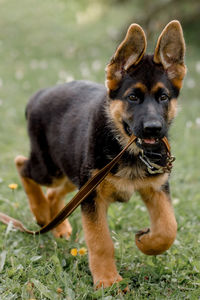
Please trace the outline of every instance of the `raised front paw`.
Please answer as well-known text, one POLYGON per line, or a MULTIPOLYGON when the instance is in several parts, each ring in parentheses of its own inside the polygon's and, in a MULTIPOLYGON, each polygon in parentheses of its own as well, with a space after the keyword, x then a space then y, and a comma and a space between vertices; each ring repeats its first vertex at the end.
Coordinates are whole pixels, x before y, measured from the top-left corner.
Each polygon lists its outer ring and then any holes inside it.
POLYGON ((169 231, 165 230, 166 231, 159 230, 152 232, 149 228, 145 228, 145 229, 139 231, 135 236, 135 242, 140 251, 147 255, 157 255, 161 254, 170 248, 176 236, 176 230, 172 231, 173 230, 169 231))

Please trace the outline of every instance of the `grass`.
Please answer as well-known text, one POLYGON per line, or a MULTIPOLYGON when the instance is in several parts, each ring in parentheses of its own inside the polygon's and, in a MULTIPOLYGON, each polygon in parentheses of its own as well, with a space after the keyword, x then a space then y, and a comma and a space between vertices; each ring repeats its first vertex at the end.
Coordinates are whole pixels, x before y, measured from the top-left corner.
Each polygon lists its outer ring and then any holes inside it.
MULTIPOLYGON (((200 129, 200 88, 198 84, 200 77, 200 61, 198 61, 198 48, 190 42, 190 30, 186 36, 188 73, 180 101, 181 109, 171 131, 171 137, 173 152, 177 158, 171 178, 172 197, 178 224, 177 240, 168 252, 158 257, 148 257, 139 252, 134 243, 134 232, 150 224, 145 207, 137 195, 126 204, 113 204, 109 211, 109 223, 112 237, 115 244, 117 267, 124 279, 121 285, 129 284, 130 291, 127 295, 118 294, 118 289, 114 286, 105 290, 94 291, 86 255, 73 257, 70 252, 73 247, 79 249, 85 246, 80 217, 80 208, 69 218, 74 230, 70 241, 53 238, 50 233, 39 237, 28 236, 10 229, 0 223, 0 299, 125 299, 200 299, 200 235, 199 231, 200 217, 199 205, 200 201, 199 181, 200 181, 199 139, 200 129)), ((104 82, 104 69, 116 46, 116 35, 130 17, 131 11, 130 7, 116 5, 108 10, 106 2, 79 1, 21 0, 20 4, 13 0, 8 1, 0 0, 0 120, 0 210, 21 220, 30 228, 36 228, 12 160, 18 154, 28 155, 29 146, 24 115, 24 109, 30 95, 40 88, 75 78, 104 82), (12 181, 19 185, 18 190, 12 191, 7 187, 12 181)), ((134 10, 133 17, 138 13, 134 10)))

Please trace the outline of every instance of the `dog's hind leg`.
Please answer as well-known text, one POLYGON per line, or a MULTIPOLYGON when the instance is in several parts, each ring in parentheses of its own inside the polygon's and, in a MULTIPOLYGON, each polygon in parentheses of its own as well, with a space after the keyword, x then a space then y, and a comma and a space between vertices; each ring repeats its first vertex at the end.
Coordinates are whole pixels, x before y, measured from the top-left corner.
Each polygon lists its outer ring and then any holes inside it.
POLYGON ((51 217, 50 212, 50 207, 47 199, 44 194, 40 185, 31 179, 27 177, 24 176, 23 171, 25 165, 28 161, 27 157, 21 156, 17 156, 15 159, 16 168, 17 168, 22 183, 25 191, 28 197, 29 201, 30 208, 34 215, 38 224, 41 226, 45 225, 49 222, 51 217))
POLYGON ((85 238, 88 247, 89 255, 89 262, 90 268, 93 278, 94 283, 97 288, 110 286, 113 284, 122 280, 122 277, 118 274, 115 263, 114 254, 114 248, 112 240, 109 231, 106 217, 107 213, 108 203, 98 194, 94 200, 89 199, 82 204, 82 219, 85 238))
POLYGON ((176 219, 175 218, 174 213, 171 202, 170 197, 167 192, 162 190, 158 191, 152 188, 140 190, 140 193, 144 202, 145 202, 147 209, 148 209, 151 221, 151 229, 142 230, 136 234, 136 244, 139 249, 144 253, 148 255, 155 255, 160 254, 169 249, 176 237, 177 227, 176 219))
MULTIPOLYGON (((66 194, 75 190, 77 188, 66 178, 65 178, 63 183, 57 187, 48 188, 46 196, 49 202, 50 207, 51 219, 60 212, 65 205, 64 201, 63 199, 66 194)), ((54 229, 53 228, 53 233, 55 237, 64 237, 67 239, 69 238, 72 232, 72 228, 67 218, 63 222, 54 229)))

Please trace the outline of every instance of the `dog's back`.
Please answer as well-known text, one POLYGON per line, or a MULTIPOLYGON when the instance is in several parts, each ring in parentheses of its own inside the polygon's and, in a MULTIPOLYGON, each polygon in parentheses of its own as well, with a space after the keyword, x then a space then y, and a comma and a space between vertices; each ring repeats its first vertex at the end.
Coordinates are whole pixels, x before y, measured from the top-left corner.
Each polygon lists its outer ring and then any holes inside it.
POLYGON ((39 91, 31 98, 27 106, 26 112, 26 116, 28 120, 28 130, 31 142, 31 153, 33 164, 27 164, 25 172, 29 177, 45 185, 52 184, 52 180, 60 177, 67 173, 73 183, 80 187, 81 182, 81 169, 83 161, 85 160, 84 166, 89 166, 92 162, 91 149, 89 149, 89 143, 95 143, 95 131, 97 131, 99 126, 103 127, 106 126, 105 106, 106 100, 106 88, 102 85, 86 81, 75 81, 39 91))

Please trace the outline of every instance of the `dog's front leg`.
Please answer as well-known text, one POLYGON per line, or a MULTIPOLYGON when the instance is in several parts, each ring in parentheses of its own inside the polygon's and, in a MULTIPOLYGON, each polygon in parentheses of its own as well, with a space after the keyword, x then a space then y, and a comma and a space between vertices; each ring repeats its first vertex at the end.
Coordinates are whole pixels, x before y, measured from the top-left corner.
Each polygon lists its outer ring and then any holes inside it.
POLYGON ((107 213, 108 204, 101 197, 97 195, 93 203, 87 203, 82 204, 82 219, 85 237, 86 242, 88 247, 89 255, 89 264, 95 286, 98 288, 102 286, 105 287, 111 286, 113 284, 122 280, 122 277, 118 274, 115 263, 114 254, 114 248, 112 240, 109 231, 106 217, 107 213))
POLYGON ((162 190, 157 191, 152 188, 144 189, 140 190, 140 195, 141 193, 142 198, 145 203, 149 213, 151 221, 151 229, 142 230, 136 234, 136 238, 135 239, 137 247, 144 253, 148 255, 155 255, 160 254, 170 248, 176 237, 177 225, 172 206, 170 196, 167 192, 162 190))

